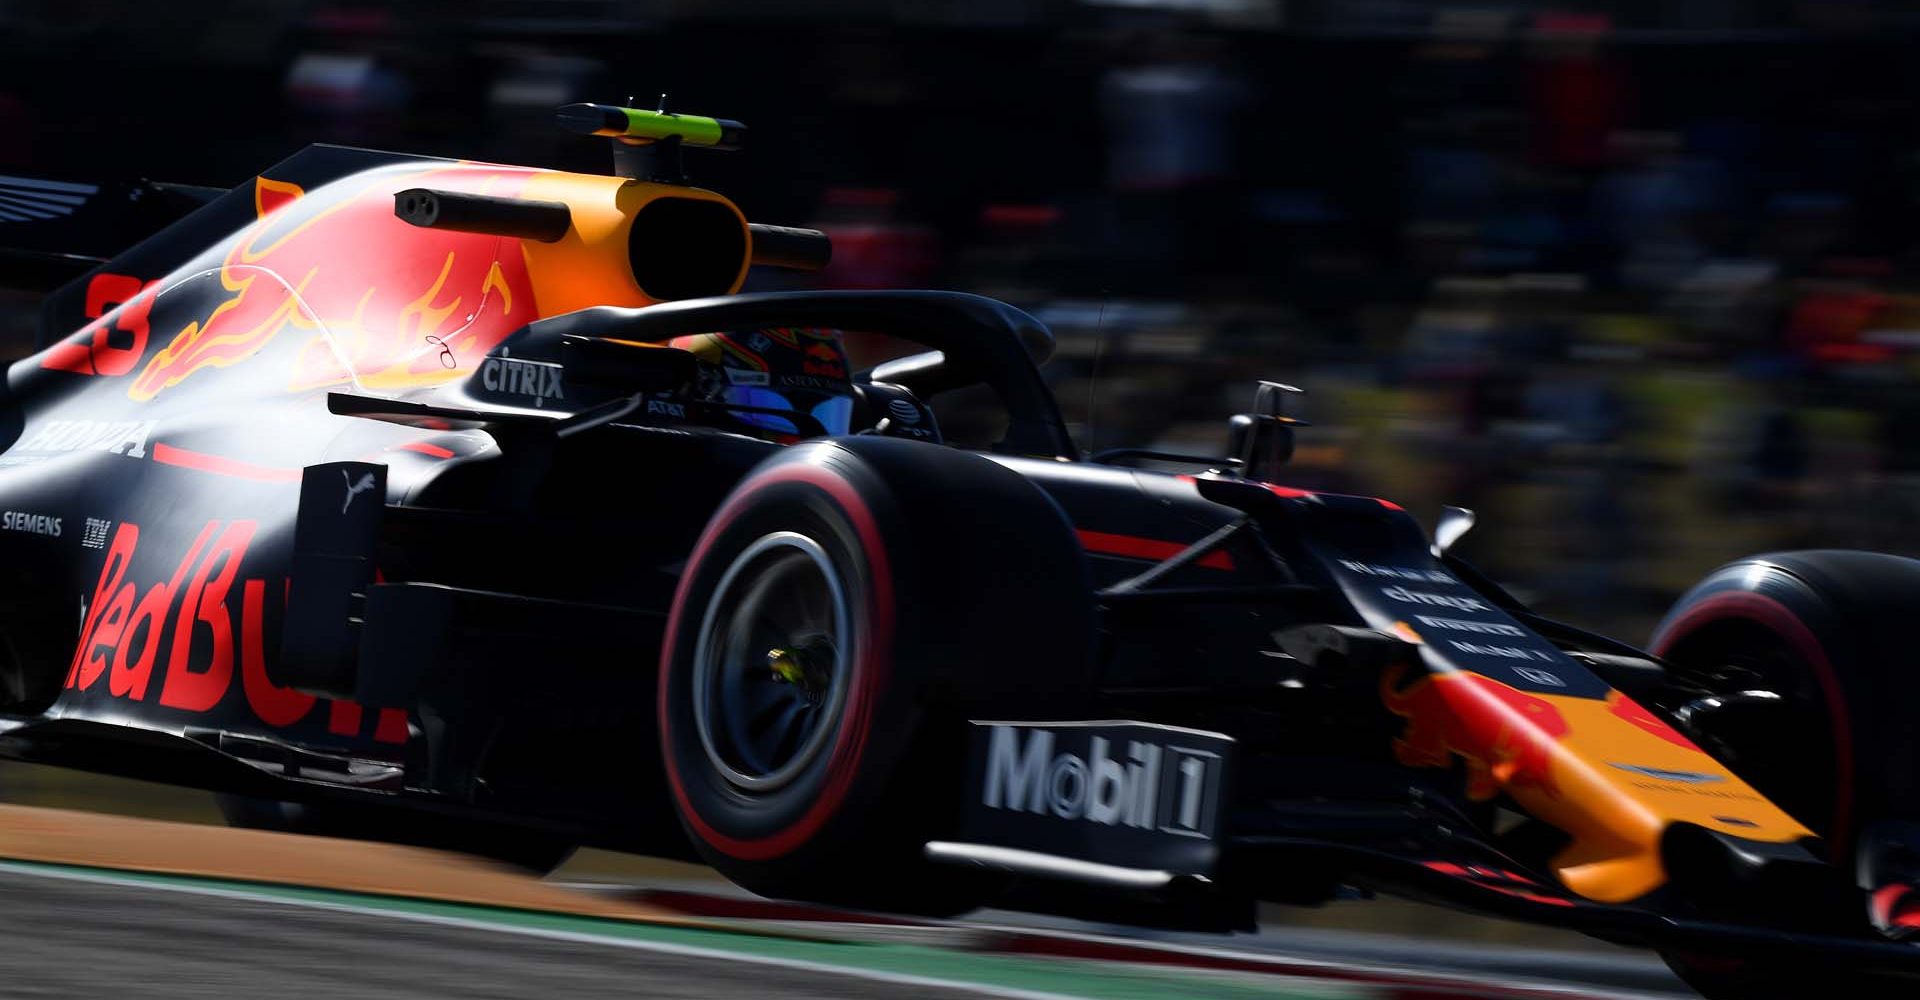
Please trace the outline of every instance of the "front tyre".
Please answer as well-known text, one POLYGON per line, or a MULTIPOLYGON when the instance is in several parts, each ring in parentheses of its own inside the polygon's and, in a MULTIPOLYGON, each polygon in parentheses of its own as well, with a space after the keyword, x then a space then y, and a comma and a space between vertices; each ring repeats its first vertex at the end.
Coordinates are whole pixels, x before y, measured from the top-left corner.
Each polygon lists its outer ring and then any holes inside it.
POLYGON ((1680 599, 1655 631, 1649 649, 1666 661, 1677 681, 1710 697, 1671 707, 1689 719, 1689 727, 1763 793, 1827 840, 1829 855, 1836 863, 1851 864, 1861 837, 1881 821, 1920 818, 1912 806, 1920 792, 1920 735, 1909 722, 1912 706, 1920 702, 1920 674, 1903 665, 1911 659, 1913 622, 1920 613, 1920 561, 1882 554, 1850 551, 1800 551, 1754 557, 1717 569, 1680 599))
POLYGON ((958 804, 963 717, 975 711, 1012 712, 1044 706, 1085 679, 1093 631, 1091 593, 1076 537, 1055 504, 1026 479, 980 456, 908 441, 860 439, 810 443, 786 450, 750 475, 724 502, 694 547, 669 614, 657 707, 667 779, 682 823, 702 856, 729 879, 765 895, 912 912, 958 912, 978 903, 976 887, 920 858, 922 844, 951 827, 958 804))
MULTIPOLYGON (((1918 818, 1913 804, 1920 789, 1920 739, 1907 719, 1920 696, 1920 674, 1910 669, 1913 621, 1920 616, 1920 561, 1875 553, 1829 550, 1778 553, 1746 559, 1716 570, 1676 602, 1648 644, 1687 695, 1668 706, 1696 738, 1767 796, 1823 838, 1828 859, 1857 877, 1862 890, 1911 881, 1919 873, 1889 836, 1918 818)), ((1710 1000, 1782 1000, 1822 995, 1877 1000, 1913 996, 1912 984, 1874 979, 1845 966, 1757 956, 1731 957, 1679 952, 1664 955, 1675 972, 1710 1000)), ((1860 916, 1863 930, 1869 910, 1863 893, 1860 916)))

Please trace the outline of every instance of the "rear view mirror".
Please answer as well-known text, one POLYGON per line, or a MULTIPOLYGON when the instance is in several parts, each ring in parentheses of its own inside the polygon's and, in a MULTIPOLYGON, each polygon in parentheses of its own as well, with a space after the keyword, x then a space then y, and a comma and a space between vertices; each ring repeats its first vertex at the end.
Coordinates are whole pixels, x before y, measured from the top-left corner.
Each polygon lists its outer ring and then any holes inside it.
POLYGON ((1443 555, 1457 543, 1475 524, 1476 516, 1472 510, 1454 506, 1445 506, 1434 531, 1432 553, 1437 558, 1443 555))
POLYGON ((1291 458, 1294 450, 1294 428, 1308 425, 1305 421, 1284 414, 1287 397, 1301 394, 1302 390, 1282 383, 1262 381, 1258 383, 1252 412, 1236 414, 1229 419, 1228 455, 1238 461, 1237 474, 1253 480, 1270 481, 1291 458))

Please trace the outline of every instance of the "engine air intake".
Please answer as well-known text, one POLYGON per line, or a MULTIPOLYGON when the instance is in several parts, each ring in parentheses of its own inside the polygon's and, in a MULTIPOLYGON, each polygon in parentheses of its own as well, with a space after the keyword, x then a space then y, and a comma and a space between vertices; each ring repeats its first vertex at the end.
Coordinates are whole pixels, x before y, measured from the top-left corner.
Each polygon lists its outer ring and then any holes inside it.
POLYGON ((629 237, 629 261, 635 281, 646 296, 662 301, 728 294, 740 274, 748 249, 746 230, 738 214, 727 204, 717 201, 663 196, 648 203, 635 214, 629 237))

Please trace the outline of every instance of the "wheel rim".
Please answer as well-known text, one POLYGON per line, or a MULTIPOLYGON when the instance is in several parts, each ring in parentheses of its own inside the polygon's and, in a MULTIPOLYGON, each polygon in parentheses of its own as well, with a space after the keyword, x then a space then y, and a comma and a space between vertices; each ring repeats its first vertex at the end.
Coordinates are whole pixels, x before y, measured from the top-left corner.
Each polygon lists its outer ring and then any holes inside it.
POLYGON ((819 544, 795 532, 774 532, 749 544, 726 568, 706 607, 695 651, 691 689, 695 727, 710 765, 733 787, 747 793, 768 793, 791 783, 821 753, 838 726, 845 703, 851 665, 851 613, 841 575, 819 544))

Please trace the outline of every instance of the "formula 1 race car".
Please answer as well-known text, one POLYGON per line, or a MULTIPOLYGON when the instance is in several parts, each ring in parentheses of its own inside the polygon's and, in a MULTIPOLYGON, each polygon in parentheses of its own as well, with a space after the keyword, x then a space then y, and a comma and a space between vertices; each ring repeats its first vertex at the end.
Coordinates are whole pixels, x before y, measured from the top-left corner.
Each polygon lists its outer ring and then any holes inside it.
MULTIPOLYGON (((1846 551, 1771 555, 1720 569, 1682 599, 1646 651, 1535 615, 1451 551, 1472 515, 1451 509, 1430 536, 1396 503, 1279 486, 1298 426, 1288 386, 1263 382, 1217 458, 1078 451, 1039 372, 1053 337, 1021 310, 952 292, 738 292, 752 264, 817 268, 831 249, 822 233, 749 224, 731 201, 684 183, 682 149, 739 145, 737 122, 578 104, 560 122, 615 144, 616 174, 603 176, 315 146, 219 196, 167 191, 188 212, 48 295, 39 353, 10 367, 0 417, 0 755, 218 789, 236 822, 455 846, 547 868, 576 843, 696 859, 764 894, 929 915, 990 903, 1159 926, 1241 929, 1260 901, 1308 903, 1379 890, 1653 947, 1710 996, 1894 995, 1920 976, 1920 777, 1920 673, 1898 667, 1920 598, 1920 562, 1846 551)), ((43 245, 105 193, 22 179, 0 203, 0 242, 43 245)))

